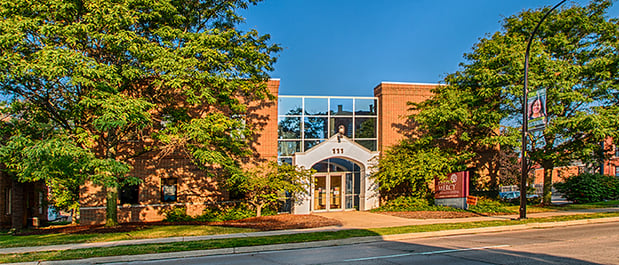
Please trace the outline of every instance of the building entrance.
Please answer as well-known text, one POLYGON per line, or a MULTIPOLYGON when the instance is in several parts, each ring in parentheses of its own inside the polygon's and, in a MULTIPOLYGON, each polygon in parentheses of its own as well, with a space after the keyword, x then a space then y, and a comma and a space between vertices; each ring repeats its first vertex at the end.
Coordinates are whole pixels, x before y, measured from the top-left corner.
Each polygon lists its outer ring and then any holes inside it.
POLYGON ((367 210, 377 207, 379 197, 376 191, 376 186, 371 178, 371 171, 374 166, 378 156, 378 152, 371 151, 342 134, 338 134, 304 152, 298 152, 294 154, 293 164, 300 167, 313 169, 315 172, 310 181, 311 186, 308 190, 308 194, 298 198, 294 205, 293 212, 297 214, 307 214, 313 212, 355 210, 367 210))
POLYGON ((314 179, 314 206, 313 210, 318 211, 327 210, 325 211, 334 210, 341 210, 344 203, 344 196, 342 196, 345 192, 343 183, 344 179, 342 173, 336 173, 332 174, 327 174, 325 175, 317 174, 313 177, 314 179))
POLYGON ((312 178, 312 211, 335 211, 349 209, 358 209, 359 204, 360 182, 360 174, 361 168, 355 163, 349 160, 338 158, 332 158, 321 161, 312 167, 318 172, 312 178))

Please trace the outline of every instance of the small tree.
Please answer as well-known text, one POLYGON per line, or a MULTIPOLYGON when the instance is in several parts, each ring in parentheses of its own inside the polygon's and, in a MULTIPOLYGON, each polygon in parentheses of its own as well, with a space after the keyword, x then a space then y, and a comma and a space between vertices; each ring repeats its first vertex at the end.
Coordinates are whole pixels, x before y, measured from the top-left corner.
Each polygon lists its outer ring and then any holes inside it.
POLYGON ((250 170, 245 174, 245 178, 239 186, 240 190, 245 193, 249 203, 256 209, 256 215, 260 217, 263 208, 272 204, 278 200, 278 192, 284 191, 292 194, 293 198, 307 192, 310 178, 314 170, 308 170, 288 164, 278 164, 274 161, 250 170))
POLYGON ((372 177, 378 182, 381 190, 381 194, 390 194, 396 197, 403 195, 418 198, 426 198, 430 193, 430 186, 436 176, 446 176, 446 173, 464 170, 462 161, 466 160, 470 154, 455 154, 452 152, 448 152, 446 147, 429 146, 435 143, 425 139, 405 140, 387 150, 383 155, 379 161, 378 170, 372 177))

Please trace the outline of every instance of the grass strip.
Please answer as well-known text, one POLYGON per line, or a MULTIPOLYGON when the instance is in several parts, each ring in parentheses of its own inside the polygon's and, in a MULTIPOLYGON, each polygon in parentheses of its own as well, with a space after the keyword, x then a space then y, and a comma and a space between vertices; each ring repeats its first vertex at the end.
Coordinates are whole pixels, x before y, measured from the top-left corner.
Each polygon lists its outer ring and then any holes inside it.
POLYGON ((311 233, 245 238, 222 239, 199 241, 123 246, 56 251, 39 252, 19 254, 10 254, 0 255, 0 263, 57 260, 81 259, 95 257, 147 254, 211 249, 278 244, 331 240, 358 237, 436 231, 473 228, 515 225, 530 223, 539 223, 614 217, 619 216, 619 212, 607 213, 583 214, 528 219, 524 220, 508 220, 486 221, 407 226, 399 227, 367 229, 366 230, 356 229, 331 232, 317 232, 311 233))
POLYGON ((189 236, 198 236, 224 234, 241 233, 254 232, 258 230, 253 229, 229 227, 201 225, 170 225, 168 226, 159 226, 145 227, 144 229, 127 232, 110 233, 100 234, 66 234, 62 233, 56 234, 37 235, 15 236, 7 234, 0 235, 0 244, 2 248, 21 247, 28 247, 52 245, 82 243, 102 242, 143 239, 189 236))

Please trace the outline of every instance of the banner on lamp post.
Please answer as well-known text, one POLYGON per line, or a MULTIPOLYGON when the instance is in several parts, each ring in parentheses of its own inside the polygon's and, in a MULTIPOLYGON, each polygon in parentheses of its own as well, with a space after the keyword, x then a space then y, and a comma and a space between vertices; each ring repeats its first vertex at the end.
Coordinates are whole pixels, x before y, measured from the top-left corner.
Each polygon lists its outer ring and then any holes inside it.
POLYGON ((547 117, 546 104, 546 89, 540 89, 528 92, 527 96, 528 114, 527 119, 528 131, 532 131, 543 130, 545 127, 547 117))

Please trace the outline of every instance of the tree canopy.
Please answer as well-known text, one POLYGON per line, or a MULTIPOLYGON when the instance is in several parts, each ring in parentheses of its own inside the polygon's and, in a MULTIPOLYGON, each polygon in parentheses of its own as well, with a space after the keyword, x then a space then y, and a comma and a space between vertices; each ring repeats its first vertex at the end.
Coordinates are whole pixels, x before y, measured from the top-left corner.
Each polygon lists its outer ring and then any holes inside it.
MULTIPOLYGON (((0 87, 0 92, 8 101, 8 111, 18 127, 10 133, 30 140, 22 142, 32 147, 40 143, 47 147, 58 141, 75 149, 65 150, 78 163, 82 154, 91 157, 88 162, 99 161, 101 174, 87 174, 86 179, 96 180, 95 176, 107 176, 98 182, 109 188, 108 194, 115 194, 118 184, 129 178, 127 160, 149 150, 181 151, 186 153, 201 167, 223 167, 228 171, 239 171, 235 158, 246 153, 247 144, 244 139, 252 133, 244 127, 243 117, 249 101, 273 97, 266 90, 266 81, 280 47, 269 43, 269 35, 260 35, 256 30, 242 31, 236 27, 244 20, 236 12, 260 1, 255 0, 177 1, 122 0, 118 1, 33 1, 25 0, 9 1, 1 0, 0 5, 0 87), (134 141, 151 142, 150 146, 135 147, 134 141), (127 168, 120 172, 116 164, 127 168)), ((23 153, 2 157, 14 171, 34 163, 14 159, 18 156, 26 158, 32 157, 23 153)), ((65 178, 81 179, 85 171, 58 172, 65 178)), ((115 210, 115 197, 107 197, 114 205, 108 207, 108 212, 115 210)), ((8 148, 19 138, 12 138, 1 148, 8 148)), ((22 172, 24 180, 37 178, 22 172)), ((53 155, 46 159, 59 159, 63 156, 53 155)), ((56 175, 47 174, 48 178, 56 179, 56 175)))
POLYGON ((270 162, 246 171, 245 177, 242 181, 230 183, 237 186, 241 191, 245 193, 249 203, 256 209, 257 216, 261 216, 262 209, 266 206, 271 205, 279 200, 281 193, 288 193, 293 199, 306 194, 309 187, 311 177, 315 170, 301 168, 285 163, 279 164, 276 162, 270 162))
MULTIPOLYGON (((567 165, 574 161, 591 161, 599 158, 600 143, 604 138, 617 136, 617 100, 619 65, 618 46, 619 27, 617 18, 607 18, 607 12, 613 1, 595 0, 584 6, 573 5, 552 12, 534 37, 531 49, 529 75, 529 90, 543 89, 547 90, 547 123, 545 129, 532 133, 527 153, 530 160, 545 169, 545 203, 550 201, 550 176, 554 167, 567 165)), ((465 62, 460 64, 460 70, 446 77, 443 84, 434 90, 435 95, 432 99, 412 106, 417 113, 410 116, 419 126, 420 136, 411 140, 423 145, 422 150, 431 151, 437 146, 450 157, 460 157, 449 161, 451 166, 442 166, 444 160, 430 160, 434 168, 450 169, 460 165, 477 168, 484 167, 488 173, 498 172, 497 156, 501 147, 519 150, 519 136, 522 117, 522 97, 524 74, 524 56, 528 37, 549 8, 526 10, 505 19, 502 24, 502 30, 481 38, 470 53, 464 54, 465 62)), ((412 161, 418 156, 427 155, 423 152, 410 154, 412 161)))

